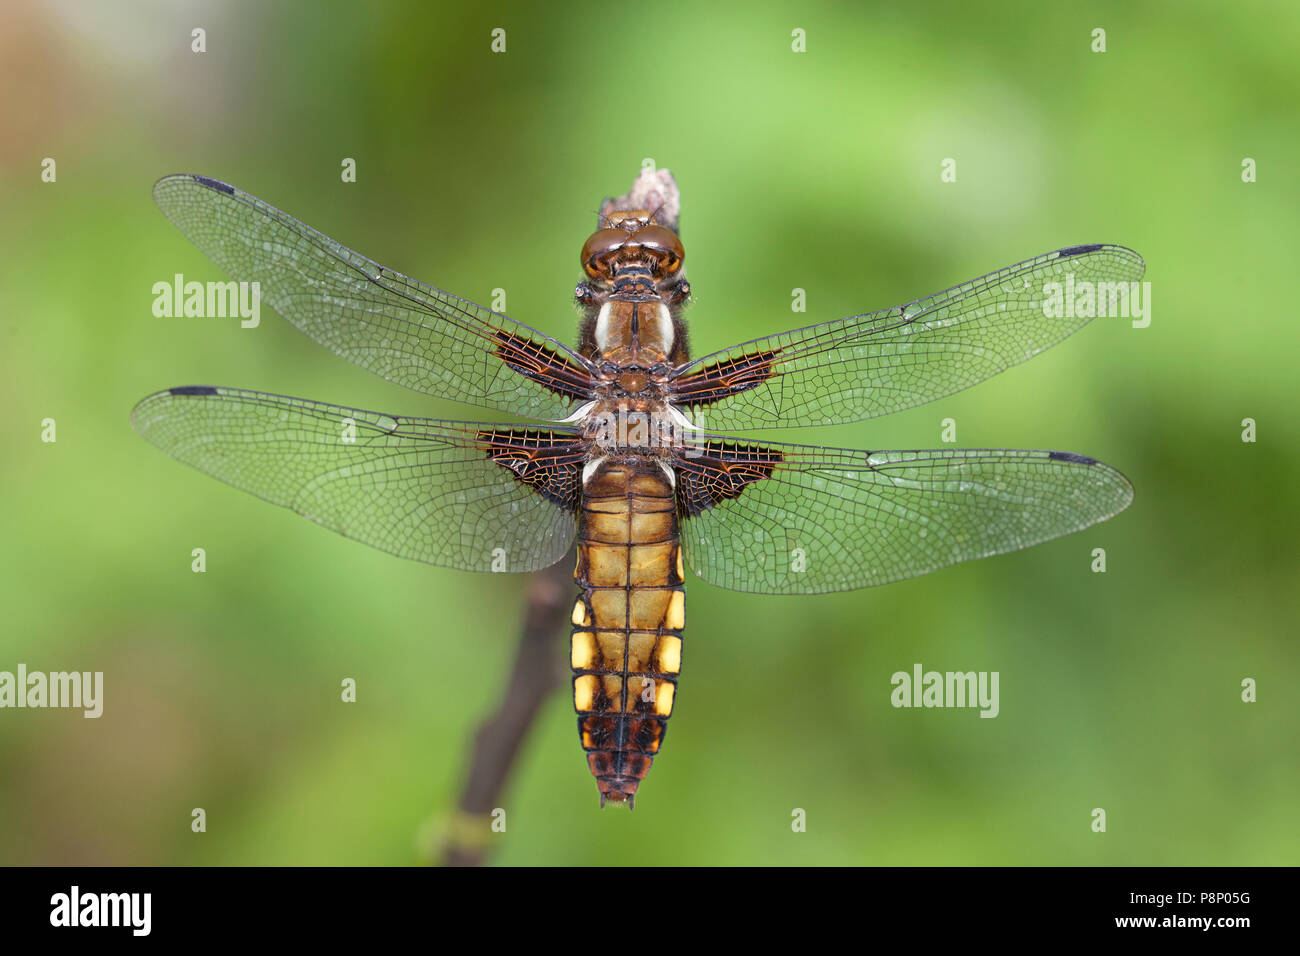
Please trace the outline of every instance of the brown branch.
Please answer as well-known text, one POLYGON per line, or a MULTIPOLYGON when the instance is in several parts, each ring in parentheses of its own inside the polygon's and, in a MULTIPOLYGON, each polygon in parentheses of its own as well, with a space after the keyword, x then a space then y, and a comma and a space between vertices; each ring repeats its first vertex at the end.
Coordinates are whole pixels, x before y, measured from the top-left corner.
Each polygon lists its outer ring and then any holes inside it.
POLYGON ((564 657, 557 639, 568 619, 575 587, 572 576, 573 556, 533 575, 528 584, 524 617, 509 684, 497 711, 484 721, 475 733, 468 772, 455 813, 444 831, 440 853, 442 866, 475 866, 484 863, 492 847, 492 811, 499 806, 515 759, 542 702, 562 681, 564 657))

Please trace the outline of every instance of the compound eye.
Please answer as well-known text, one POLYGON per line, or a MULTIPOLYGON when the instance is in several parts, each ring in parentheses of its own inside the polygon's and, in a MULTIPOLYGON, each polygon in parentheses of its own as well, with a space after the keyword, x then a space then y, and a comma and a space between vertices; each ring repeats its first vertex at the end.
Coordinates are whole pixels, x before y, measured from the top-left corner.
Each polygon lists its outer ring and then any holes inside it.
POLYGON ((628 240, 630 234, 620 229, 601 229, 591 235, 583 246, 581 260, 584 270, 590 278, 608 277, 608 257, 620 250, 628 240))
POLYGON ((654 257, 662 274, 673 274, 681 269, 684 258, 684 249, 678 236, 671 230, 659 225, 649 225, 637 231, 634 236, 634 242, 654 257))

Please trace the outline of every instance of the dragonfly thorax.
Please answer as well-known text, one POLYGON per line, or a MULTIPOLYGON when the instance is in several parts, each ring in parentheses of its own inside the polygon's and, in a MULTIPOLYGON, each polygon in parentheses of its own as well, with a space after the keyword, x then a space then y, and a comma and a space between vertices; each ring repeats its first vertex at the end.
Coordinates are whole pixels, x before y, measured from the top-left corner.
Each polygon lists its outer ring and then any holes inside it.
POLYGON ((657 299, 628 301, 620 298, 613 298, 603 304, 597 313, 593 331, 594 345, 602 362, 622 367, 637 366, 647 368, 666 363, 674 348, 676 329, 668 306, 657 299))
POLYGON ((632 399, 619 397, 598 400, 591 403, 580 421, 584 437, 591 445, 592 457, 671 459, 685 447, 687 431, 691 428, 689 421, 670 403, 653 399, 632 399))

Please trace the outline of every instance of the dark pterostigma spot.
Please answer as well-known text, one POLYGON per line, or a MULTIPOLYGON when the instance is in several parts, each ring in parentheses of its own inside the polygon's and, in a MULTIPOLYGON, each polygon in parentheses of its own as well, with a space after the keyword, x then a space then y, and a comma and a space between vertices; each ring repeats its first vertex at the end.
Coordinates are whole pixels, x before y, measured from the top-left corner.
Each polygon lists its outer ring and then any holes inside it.
POLYGON ((208 177, 192 174, 194 181, 201 185, 229 195, 233 195, 235 191, 234 187, 221 181, 208 177))
POLYGON ((183 386, 169 389, 169 394, 180 396, 205 396, 218 394, 217 388, 210 386, 183 386))
POLYGON ((1093 465, 1098 464, 1098 460, 1087 456, 1071 452, 1051 451, 1049 454, 1049 460, 1058 461, 1062 461, 1086 465, 1093 465))
POLYGON ((1102 248, 1102 244, 1084 244, 1070 247, 1059 250, 1058 255, 1059 258, 1067 258, 1095 251, 1102 248))

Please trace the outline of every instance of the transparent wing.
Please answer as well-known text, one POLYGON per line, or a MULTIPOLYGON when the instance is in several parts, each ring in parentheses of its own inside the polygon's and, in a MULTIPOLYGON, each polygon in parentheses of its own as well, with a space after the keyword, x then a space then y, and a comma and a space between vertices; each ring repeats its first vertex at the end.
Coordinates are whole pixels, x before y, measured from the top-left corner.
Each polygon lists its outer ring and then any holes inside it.
POLYGON ((731 590, 776 594, 804 594, 864 588, 919 575, 956 563, 1022 549, 1090 526, 1122 511, 1132 501, 1133 489, 1121 472, 1092 458, 1067 452, 1019 450, 864 451, 771 443, 754 445, 742 439, 711 437, 688 446, 676 466, 685 559, 701 579, 731 590))
POLYGON ((674 402, 687 408, 696 426, 708 429, 739 429, 829 425, 880 416, 919 405, 969 387, 1052 346, 1091 320, 1097 302, 1115 309, 1129 301, 1129 283, 1140 280, 1146 265, 1134 251, 1116 245, 1096 244, 1068 248, 1043 254, 908 304, 766 337, 694 360, 676 370, 674 402), (1095 292, 1094 308, 1073 298, 1095 292))
POLYGON ((538 571, 563 557, 572 542, 583 452, 574 433, 563 429, 536 429, 393 416, 265 393, 209 386, 190 386, 161 391, 142 400, 133 411, 132 424, 143 437, 173 457, 238 488, 293 511, 336 532, 398 556, 463 570, 538 571))
POLYGON ((261 298, 306 335, 345 358, 397 384, 446 398, 544 420, 564 419, 589 393, 592 381, 585 360, 563 344, 513 320, 377 264, 242 190, 206 177, 185 174, 165 177, 156 183, 153 197, 166 216, 209 258, 235 280, 260 283, 261 298))

